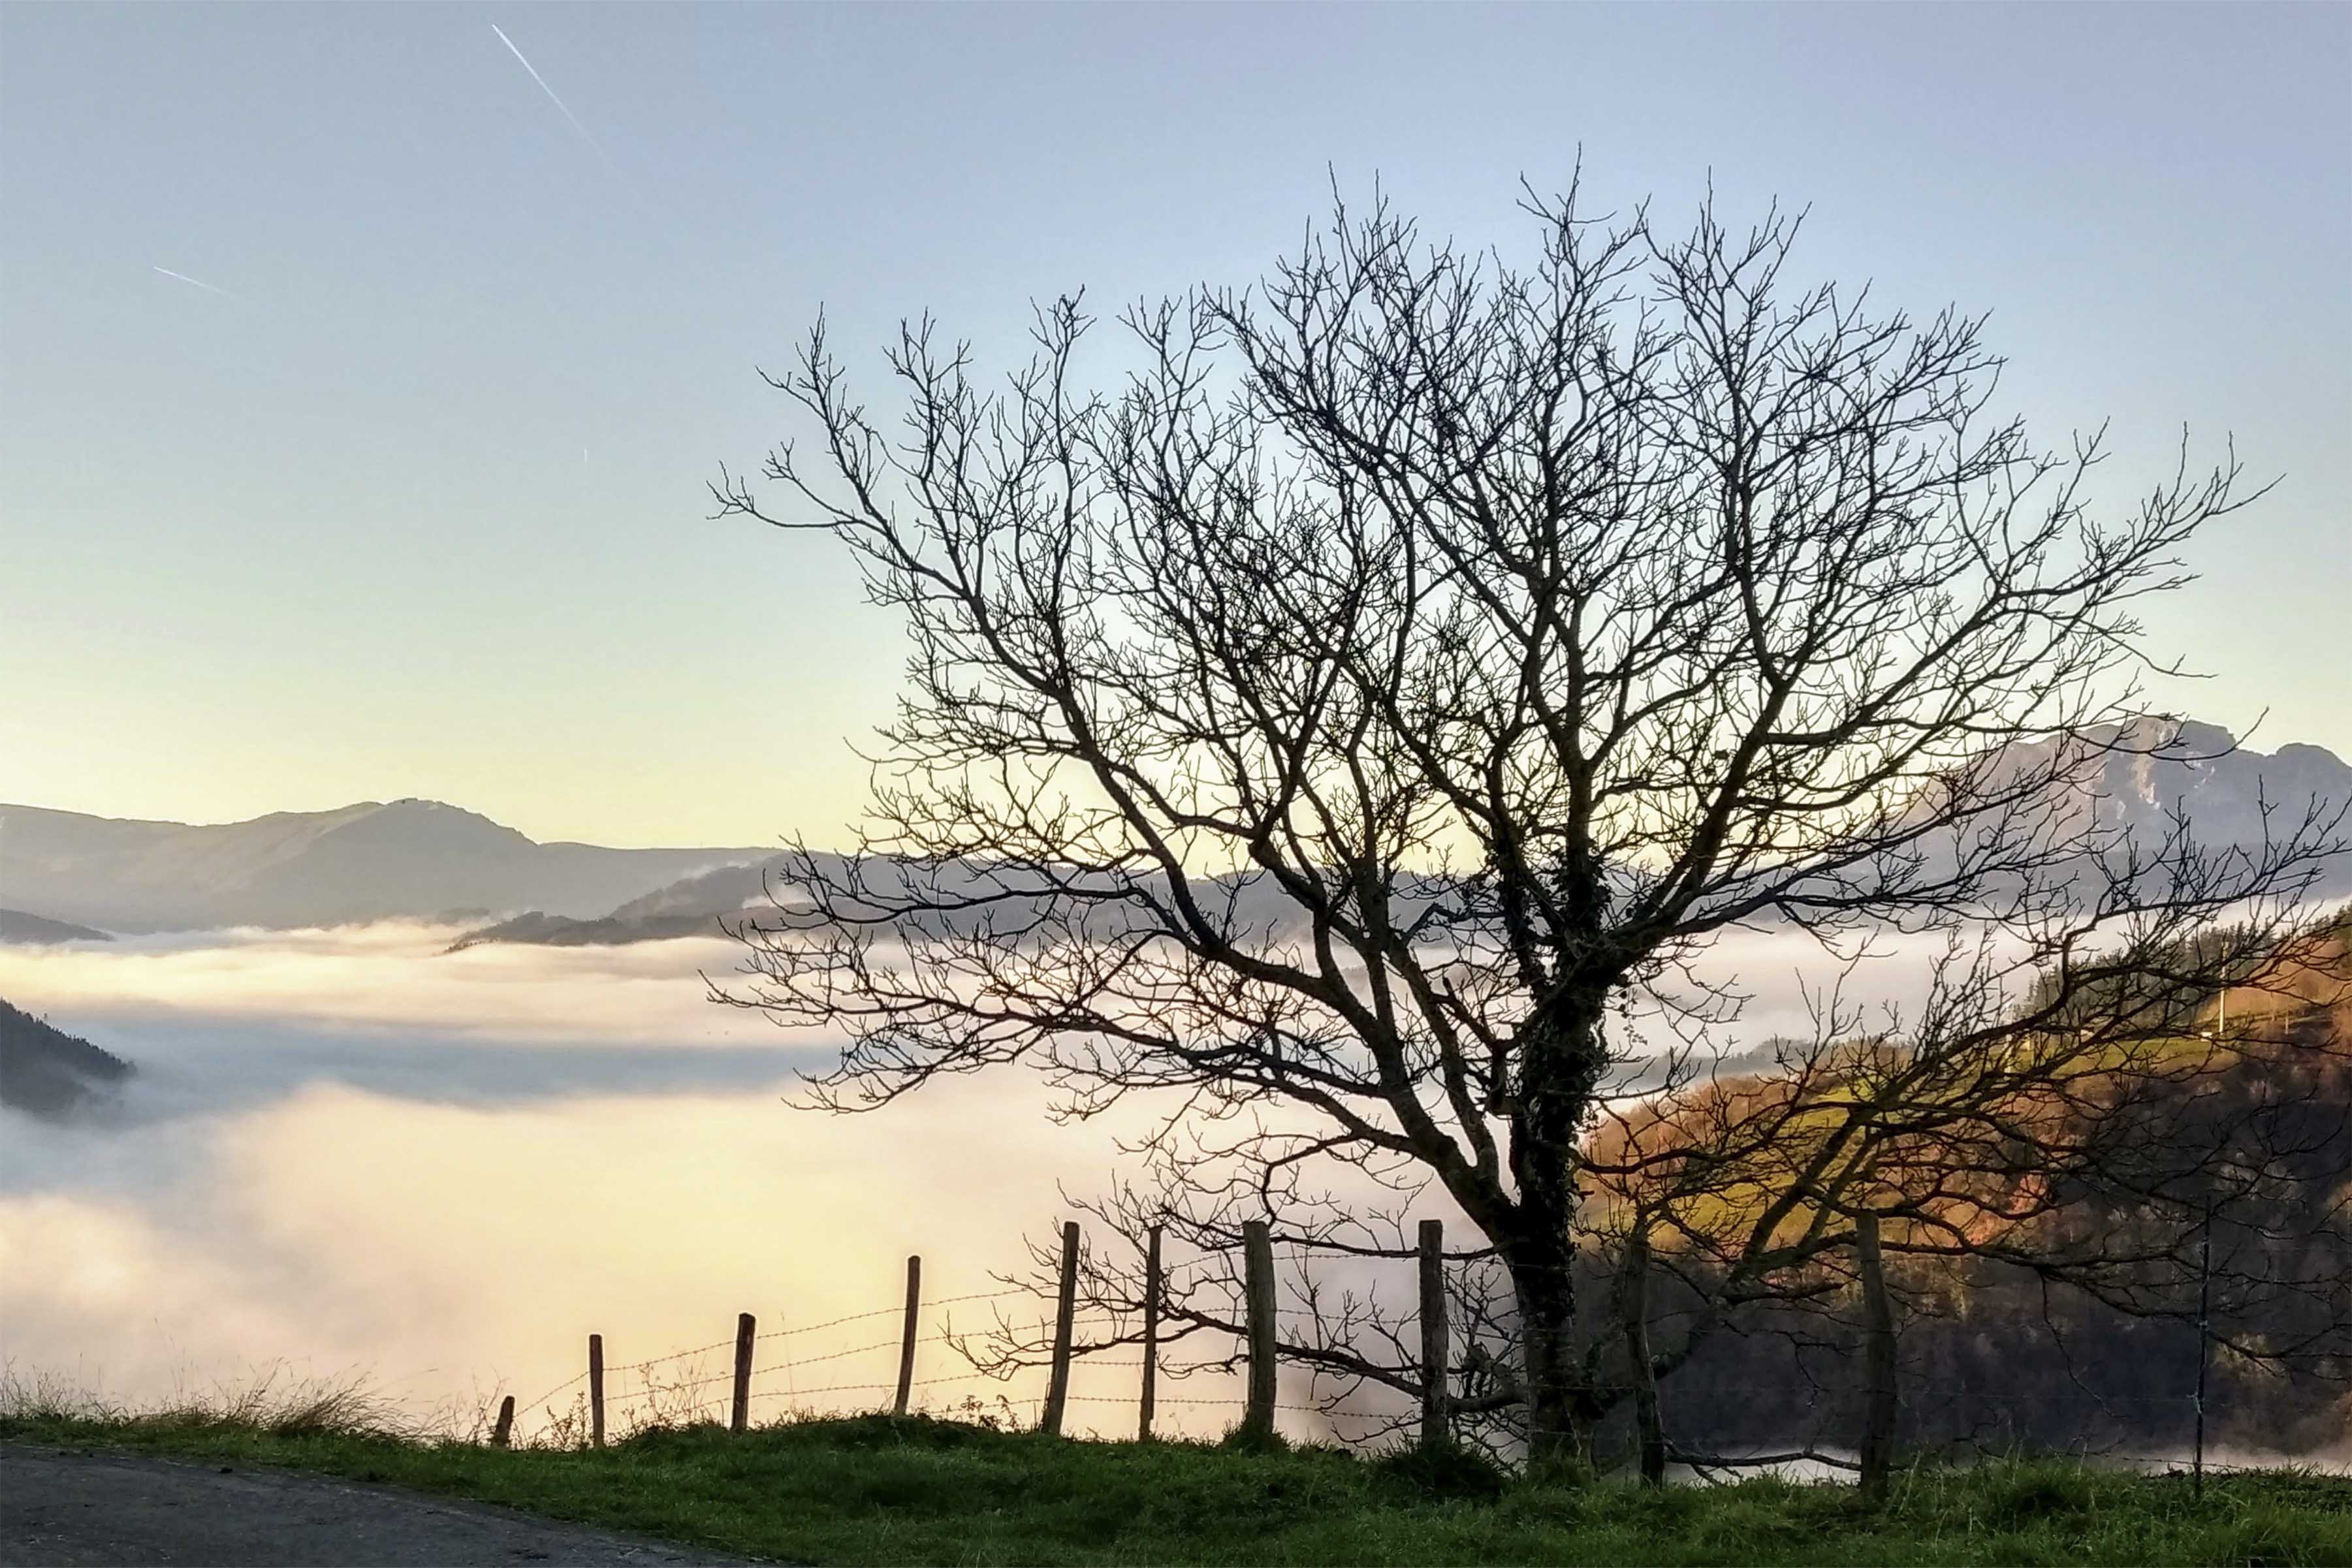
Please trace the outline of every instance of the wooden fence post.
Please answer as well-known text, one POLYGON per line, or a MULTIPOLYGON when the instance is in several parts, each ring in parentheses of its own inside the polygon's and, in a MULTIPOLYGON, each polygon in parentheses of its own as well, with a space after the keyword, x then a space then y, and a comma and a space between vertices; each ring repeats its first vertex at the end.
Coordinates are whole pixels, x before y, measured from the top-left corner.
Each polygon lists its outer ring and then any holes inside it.
POLYGON ((2194 1395, 2193 1492, 2201 1500, 2204 1488, 2207 1390, 2210 1346, 2210 1228, 2213 1210, 2209 1200, 2200 1240, 2199 1354, 2194 1395))
POLYGON ((1625 1336, 1634 1387, 1634 1411, 1640 1448, 1640 1474, 1644 1486, 1664 1486, 1666 1453, 1654 1367, 1647 1329, 1650 1248, 1648 1230, 1637 1228, 1628 1241, 1625 1336))
POLYGON ((748 1430, 750 1391, 755 1338, 756 1322, 753 1314, 746 1312, 739 1315, 735 1349, 730 1428, 733 1433, 741 1434, 748 1430))
POLYGON ((918 1341, 920 1298, 920 1256, 909 1256, 907 1261, 906 1294, 900 1364, 893 1409, 894 1416, 902 1416, 907 1415, 918 1341))
POLYGON ((1151 1438, 1156 1400, 1156 1363, 1160 1308, 1162 1285, 1161 1260, 1162 1227, 1155 1225, 1148 1229, 1146 1256, 1146 1288, 1143 1306, 1142 1367, 1139 1440, 1148 1441, 1151 1438))
POLYGON ((1423 1448, 1442 1447, 1449 1438, 1447 1406, 1450 1352, 1443 1254, 1443 1221, 1433 1218, 1421 1221, 1418 1235, 1421 1329, 1421 1354, 1423 1375, 1420 1440, 1423 1448))
POLYGON ((1261 1438, 1273 1434, 1276 1385, 1276 1301, 1269 1225, 1264 1221, 1245 1221, 1244 1226, 1248 1350, 1247 1403, 1242 1431, 1261 1438))
POLYGON ((592 1333, 588 1339, 588 1382, 593 1448, 599 1448, 605 1447, 605 1412, 604 1349, 601 1334, 592 1333))
POLYGON ((1063 1225, 1063 1244, 1055 1340, 1047 1399, 1041 1427, 1049 1434, 1061 1434, 1067 1399, 1075 1311, 1075 1300, 1079 1243, 1079 1226, 1073 1220, 1063 1225))
POLYGON ((502 1448, 509 1447, 515 1406, 515 1397, 509 1394, 502 1400, 490 1442, 492 1446, 502 1448))
POLYGON ((1874 1500, 1885 1497, 1897 1415, 1896 1350, 1894 1319, 1885 1277, 1878 1216, 1866 1212, 1857 1218, 1857 1254, 1864 1312, 1864 1352, 1865 1414, 1860 1456, 1862 1490, 1874 1500))

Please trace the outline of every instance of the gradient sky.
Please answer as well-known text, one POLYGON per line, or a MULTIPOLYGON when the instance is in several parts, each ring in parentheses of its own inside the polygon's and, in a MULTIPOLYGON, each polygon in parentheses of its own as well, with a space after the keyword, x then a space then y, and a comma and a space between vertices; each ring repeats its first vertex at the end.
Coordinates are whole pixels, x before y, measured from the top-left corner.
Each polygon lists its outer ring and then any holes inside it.
POLYGON ((415 794, 456 801, 549 839, 761 844, 790 830, 836 841, 865 790, 849 743, 887 714, 899 647, 828 541, 708 521, 707 479, 757 458, 783 423, 753 366, 779 364, 820 303, 860 350, 926 307, 989 353, 1017 349, 1029 301, 1087 287, 1097 302, 1256 276, 1327 199, 1327 163, 1352 191, 1377 177, 1433 232, 1521 247, 1515 182, 1557 184, 1582 145, 1589 193, 1680 221, 1708 178, 1735 218, 1778 196, 1813 209, 1798 272, 1874 282, 1886 303, 1990 308, 2013 402, 2046 440, 2112 418, 2119 496, 2167 465, 2184 422, 2206 453, 2230 436, 2276 496, 2203 542, 2198 585, 2149 615, 2157 638, 2214 678, 2167 699, 2221 723, 2352 754, 2352 6, 984 7, 54 5, 18 3, 0 18, 0 800, 204 821, 415 794), (575 128, 499 38, 497 26, 579 120, 575 128))

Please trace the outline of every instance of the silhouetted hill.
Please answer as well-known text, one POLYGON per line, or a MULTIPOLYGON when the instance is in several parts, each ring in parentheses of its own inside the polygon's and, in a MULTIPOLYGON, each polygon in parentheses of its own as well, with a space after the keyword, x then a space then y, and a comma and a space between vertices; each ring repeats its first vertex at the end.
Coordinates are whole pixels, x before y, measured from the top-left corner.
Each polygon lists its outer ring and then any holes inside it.
POLYGON ((112 941, 112 937, 107 932, 50 919, 13 909, 0 909, 0 942, 41 945, 78 941, 112 941))
POLYGON ((446 950, 453 953, 486 944, 514 944, 555 946, 608 946, 721 934, 717 914, 666 915, 625 921, 613 918, 580 920, 531 912, 466 933, 446 950))
POLYGON ((600 918, 567 918, 538 910, 465 934, 449 950, 456 951, 485 943, 511 943, 564 946, 614 945, 719 934, 719 920, 751 906, 768 907, 767 888, 781 882, 786 862, 783 856, 771 856, 751 864, 720 867, 692 875, 622 904, 600 918))
POLYGON ((86 1108, 133 1071, 130 1063, 80 1039, 67 1034, 5 1002, 0 1000, 0 1104, 53 1120, 86 1108))
MULTIPOLYGON (((494 942, 562 946, 613 945, 720 934, 722 919, 747 913, 754 921, 775 913, 778 898, 792 907, 792 861, 779 855, 753 864, 722 868, 685 879, 619 906, 602 918, 583 920, 554 917, 536 912, 467 933, 450 950, 494 942)), ((1205 879, 1195 883, 1196 896, 1209 908, 1230 911, 1234 923, 1265 934, 1292 931, 1306 925, 1298 906, 1261 873, 1242 879, 1205 879)), ((959 915, 932 916, 925 925, 968 926, 987 920, 1015 926, 1034 917, 1036 904, 1021 895, 997 897, 1006 891, 979 869, 959 868, 934 883, 927 870, 920 884, 927 894, 988 901, 959 915)), ((1095 909, 1095 933, 1108 938, 1125 916, 1116 906, 1095 909)), ((873 885, 888 888, 893 872, 876 864, 866 871, 873 885)), ((843 857, 825 854, 817 857, 835 875, 844 872, 843 857)), ((1016 872, 1008 880, 1015 886, 1027 886, 1033 880, 1016 872)), ((1399 894, 1400 904, 1412 903, 1412 894, 1399 894)))
POLYGON ((434 918, 454 910, 509 911, 533 909, 569 916, 593 916, 684 876, 770 855, 765 848, 616 849, 567 842, 542 843, 473 812, 436 802, 410 800, 315 812, 283 812, 242 822, 211 825, 108 819, 40 808, 0 805, 0 889, 58 917, 130 932, 245 925, 284 927, 404 917, 434 918))

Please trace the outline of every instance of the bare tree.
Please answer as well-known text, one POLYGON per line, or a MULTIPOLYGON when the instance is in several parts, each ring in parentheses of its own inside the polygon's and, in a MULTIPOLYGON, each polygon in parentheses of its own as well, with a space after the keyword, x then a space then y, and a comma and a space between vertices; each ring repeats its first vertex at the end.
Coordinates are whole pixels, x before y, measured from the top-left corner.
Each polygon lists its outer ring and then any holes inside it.
MULTIPOLYGON (((1260 1213, 1302 1249, 1402 1257, 1402 1237, 1329 1180, 1441 1186, 1507 1287, 1513 1343, 1492 1404, 1517 1404, 1538 1459, 1574 1455, 1612 1392, 1578 1333, 1578 1259, 1608 1209, 1584 1142, 1615 1096, 1658 1092, 1643 1062, 1670 1036, 1702 1042, 1738 1006, 1698 966, 1723 933, 1764 925, 1808 934, 1829 954, 1871 932, 1990 932, 2022 963, 2131 967, 2216 912, 2254 902, 2272 919, 2313 864, 2322 821, 2297 817, 2255 854, 2209 853, 2184 831, 2146 844, 2080 806, 2093 773, 2119 749, 2165 753, 2172 732, 2145 721, 2137 601, 2184 581, 2179 548, 2251 499, 2234 456, 2201 475, 2182 465, 2112 519, 2093 506, 2096 438, 2046 451, 1988 412, 2000 363, 1968 315, 1916 321, 1843 288, 1788 281, 1798 222, 1776 211, 1741 235, 1704 209, 1688 233, 1582 214, 1575 193, 1524 201, 1540 247, 1528 267, 1423 240, 1383 203, 1335 216, 1259 285, 1133 306, 1118 318, 1127 352, 1099 383, 1080 368, 1095 321, 1070 298, 1037 312, 1034 358, 994 383, 922 319, 887 355, 905 404, 894 433, 855 397, 821 319, 777 389, 812 423, 815 459, 786 444, 764 465, 782 505, 730 474, 714 487, 722 512, 836 536, 913 639, 907 689, 875 763, 873 819, 855 856, 803 855, 775 914, 745 924, 751 978, 722 998, 851 1037, 815 1097, 836 1109, 879 1106, 940 1075, 1029 1062, 1081 1117, 1151 1091, 1165 1117, 1143 1146, 1156 1191, 1129 1204, 1208 1246, 1260 1213)), ((1411 1365, 1304 1335, 1284 1351, 1337 1373, 1414 1386, 1411 1365)), ((1939 1060, 1931 1043, 1878 1096, 1907 1107, 1939 1060)), ((1832 1239, 1842 1186, 1783 1195, 1832 1239)), ((1947 1004, 1927 1040, 1987 1027, 1947 1004)), ((1175 1322, 1222 1322, 1211 1306, 1178 1304, 1175 1322)))

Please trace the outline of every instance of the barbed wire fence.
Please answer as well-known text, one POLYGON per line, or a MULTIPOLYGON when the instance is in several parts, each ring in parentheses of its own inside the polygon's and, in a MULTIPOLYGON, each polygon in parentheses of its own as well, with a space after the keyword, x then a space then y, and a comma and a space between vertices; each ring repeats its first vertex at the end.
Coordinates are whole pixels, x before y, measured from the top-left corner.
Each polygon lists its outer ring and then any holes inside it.
MULTIPOLYGON (((1418 1239, 1419 1312, 1394 1324, 1391 1342, 1421 1352, 1413 1377, 1389 1385, 1389 1408, 1349 1407, 1365 1384, 1307 1363, 1317 1394, 1304 1404, 1277 1399, 1278 1323, 1318 1316, 1318 1312, 1277 1304, 1270 1239, 1263 1221, 1244 1225, 1240 1270, 1222 1252, 1161 1268, 1154 1234, 1142 1300, 1121 1307, 1077 1303, 1076 1287, 1081 1239, 1076 1221, 1063 1226, 1059 1294, 1035 1326, 1043 1364, 979 1354, 943 1315, 947 1309, 989 1303, 1008 1329, 1000 1303, 1041 1299, 1037 1287, 1013 1284, 924 1301, 920 1258, 909 1258, 902 1302, 761 1332, 753 1313, 740 1314, 733 1336, 633 1362, 607 1364, 602 1334, 589 1334, 583 1370, 527 1402, 504 1397, 489 1441, 510 1447, 519 1414, 533 1426, 528 1441, 544 1447, 595 1447, 649 1429, 724 1422, 736 1434, 766 1421, 872 1413, 946 1415, 992 1426, 1063 1433, 1073 1404, 1135 1409, 1134 1436, 1150 1440, 1159 1410, 1239 1412, 1234 1428, 1272 1436, 1279 1412, 1312 1417, 1320 1433, 1352 1447, 1394 1438, 1433 1445, 1459 1441, 1461 1416, 1478 1402, 1455 1396, 1482 1373, 1477 1352, 1452 1335, 1441 1224, 1423 1221, 1418 1239), (1168 1334, 1159 1310, 1172 1281, 1206 1269, 1238 1274, 1244 1313, 1233 1350, 1223 1355, 1177 1361, 1167 1351, 1189 1329, 1168 1334), (1241 1396, 1168 1396, 1159 1382, 1240 1372, 1245 1384, 1241 1396), (1132 1393, 1073 1393, 1078 1370, 1133 1375, 1132 1393), (963 1357, 963 1371, 927 1372, 923 1354, 943 1346, 963 1357), (897 1377, 862 1377, 861 1358, 881 1358, 897 1352, 897 1377), (1044 1394, 1013 1392, 1020 1373, 1045 1372, 1044 1394), (863 1338, 857 1325, 898 1317, 898 1333, 863 1338), (838 1346, 814 1337, 846 1330, 857 1343, 838 1346)), ((2257 1467, 2207 1462, 2203 1323, 2195 1387, 2175 1395, 2100 1393, 2087 1388, 1904 1387, 1896 1382, 1895 1326, 1884 1276, 1865 1243, 1860 1270, 1863 1343, 1851 1388, 1814 1387, 1810 1403, 1817 1416, 1860 1400, 1862 1416, 1843 1442, 1819 1419, 1811 1437, 1769 1452, 1710 1453, 1666 1437, 1657 1386, 1633 1389, 1640 1470, 1652 1482, 1669 1462, 1701 1479, 1790 1465, 1853 1477, 1873 1491, 1887 1485, 1900 1402, 1935 1400, 2008 1412, 2050 1405, 2175 1409, 2193 1430, 2193 1474, 2257 1467)), ((1789 1385, 1707 1380, 1706 1395, 1786 1402, 1789 1385)))

